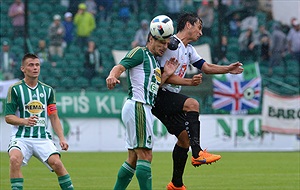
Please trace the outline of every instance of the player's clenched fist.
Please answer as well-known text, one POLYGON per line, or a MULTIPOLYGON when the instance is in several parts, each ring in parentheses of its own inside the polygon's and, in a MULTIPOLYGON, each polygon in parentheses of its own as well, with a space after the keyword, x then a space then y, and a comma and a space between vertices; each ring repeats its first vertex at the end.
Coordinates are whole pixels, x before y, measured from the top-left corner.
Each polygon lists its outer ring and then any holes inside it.
POLYGON ((38 116, 34 115, 32 116, 28 117, 30 118, 25 119, 25 125, 30 126, 35 126, 37 122, 38 118, 38 116))
POLYGON ((202 83, 202 74, 200 73, 201 74, 194 75, 192 78, 192 85, 195 86, 196 86, 202 83))
POLYGON ((236 62, 229 65, 229 73, 232 74, 238 74, 242 73, 244 69, 242 67, 243 64, 239 62, 236 62))
POLYGON ((106 80, 107 85, 108 89, 112 89, 117 85, 115 84, 120 84, 120 80, 118 80, 118 79, 122 73, 126 70, 124 66, 120 64, 119 64, 115 66, 114 66, 106 80))
POLYGON ((120 82, 117 78, 113 77, 109 77, 111 76, 107 77, 106 81, 108 89, 112 89, 116 86, 115 85, 120 83, 120 82))

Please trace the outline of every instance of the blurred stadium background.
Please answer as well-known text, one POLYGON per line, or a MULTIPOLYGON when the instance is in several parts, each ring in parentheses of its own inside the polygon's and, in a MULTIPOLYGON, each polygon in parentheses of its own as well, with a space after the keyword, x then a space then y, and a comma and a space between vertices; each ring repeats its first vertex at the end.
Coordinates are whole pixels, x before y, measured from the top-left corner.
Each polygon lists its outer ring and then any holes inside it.
MULTIPOLYGON (((155 15, 162 14, 166 14, 166 8, 163 2, 159 1, 137 1, 139 6, 137 12, 131 11, 130 18, 127 24, 120 20, 118 14, 121 5, 119 0, 114 0, 112 10, 110 14, 111 18, 110 21, 100 21, 96 24, 96 28, 91 37, 96 43, 103 59, 103 71, 97 79, 87 80, 82 76, 83 72, 84 55, 74 43, 67 49, 63 58, 53 57, 52 61, 57 61, 56 68, 47 63, 43 64, 41 76, 41 80, 53 86, 58 92, 69 91, 79 91, 82 89, 94 91, 105 89, 105 78, 110 70, 115 64, 112 50, 130 50, 135 33, 140 26, 140 21, 143 19, 151 20, 155 15), (77 87, 69 84, 70 80, 76 81, 77 87), (149 5, 157 5, 154 7, 149 7, 149 5)), ((28 3, 27 7, 29 12, 27 22, 28 30, 28 34, 25 39, 21 37, 13 39, 13 28, 8 13, 9 6, 15 1, 12 0, 5 0, 1 2, 1 12, 0 33, 1 41, 6 40, 10 41, 11 50, 17 55, 20 65, 20 60, 25 51, 29 51, 36 52, 38 47, 38 40, 43 39, 49 42, 47 32, 52 20, 53 15, 58 14, 63 18, 64 13, 69 12, 69 8, 61 4, 61 0, 33 0, 23 1, 28 3)), ((272 78, 268 77, 268 62, 260 61, 259 57, 253 60, 239 57, 238 37, 228 37, 228 44, 227 57, 230 62, 245 59, 244 64, 255 61, 259 61, 260 70, 262 77, 262 85, 280 94, 291 95, 299 93, 299 64, 288 55, 284 58, 284 63, 275 68, 272 78)), ((214 6, 214 19, 211 38, 205 34, 193 45, 209 44, 211 51, 210 51, 213 63, 216 63, 219 41, 221 35, 228 35, 228 22, 220 7, 214 6)), ((211 109, 212 99, 208 97, 212 95, 211 85, 209 76, 205 76, 204 87, 200 88, 188 88, 184 89, 184 93, 196 97, 201 103, 202 109, 201 113, 208 114, 215 112, 211 109)), ((275 21, 268 13, 256 7, 254 15, 258 18, 259 25, 265 25, 268 31, 272 32, 272 25, 275 21)), ((200 0, 191 4, 185 3, 181 11, 191 11, 196 12, 201 5, 200 0)), ((232 5, 227 7, 227 12, 231 12, 243 10, 242 3, 239 7, 232 5)), ((15 77, 22 77, 20 72, 17 68, 15 72, 15 77)), ((284 23, 286 27, 290 23, 284 23)), ((121 86, 118 90, 124 90, 121 86)))
MULTIPOLYGON (((131 7, 131 13, 128 22, 123 22, 118 15, 121 5, 119 0, 114 0, 109 21, 97 20, 96 27, 90 38, 95 41, 102 56, 103 71, 90 81, 83 76, 84 68, 84 55, 74 41, 69 48, 65 50, 64 58, 52 57, 51 61, 42 63, 40 80, 54 87, 57 93, 58 106, 61 118, 71 118, 76 125, 82 125, 75 119, 99 118, 97 119, 114 118, 119 119, 122 102, 126 97, 127 85, 126 78, 121 78, 122 82, 111 93, 107 92, 105 81, 109 71, 116 63, 113 51, 129 51, 135 34, 140 26, 140 21, 144 19, 149 20, 159 14, 169 14, 164 3, 160 1, 151 1, 145 0, 128 2, 137 2, 138 10, 131 7), (108 107, 100 101, 109 100, 108 107), (152 2, 154 6, 148 6, 152 2), (56 62, 55 66, 50 62, 56 62), (87 101, 91 105, 86 105, 87 101)), ((229 36, 228 18, 234 13, 239 13, 244 18, 250 15, 255 17, 258 22, 258 26, 265 25, 267 30, 272 32, 273 23, 281 23, 283 32, 287 33, 290 27, 289 18, 299 16, 299 3, 295 2, 296 11, 292 8, 294 4, 290 4, 291 11, 284 16, 280 15, 268 6, 282 8, 287 5, 278 1, 241 1, 237 7, 231 0, 231 4, 223 5, 221 0, 213 2, 223 6, 214 6, 214 18, 211 35, 205 35, 192 45, 199 46, 207 46, 209 51, 200 52, 200 55, 207 55, 206 60, 212 60, 212 63, 218 64, 218 50, 220 46, 220 40, 223 35, 228 36, 227 57, 230 63, 241 59, 245 67, 255 64, 258 69, 245 70, 244 76, 252 76, 255 71, 257 76, 261 78, 258 101, 258 105, 253 109, 248 110, 237 119, 237 129, 242 125, 240 119, 251 117, 244 120, 251 129, 248 134, 262 137, 261 123, 263 96, 263 90, 267 88, 282 96, 299 96, 299 63, 288 53, 283 59, 281 64, 273 68, 273 76, 268 75, 268 61, 261 60, 259 57, 241 56, 238 43, 238 37, 229 36), (252 120, 259 124, 251 124, 252 120)), ((2 41, 9 41, 12 50, 18 57, 17 63, 20 67, 20 60, 25 52, 36 52, 38 47, 38 41, 43 39, 49 42, 47 33, 54 14, 58 14, 62 17, 70 9, 63 5, 61 0, 23 0, 26 4, 28 15, 25 27, 27 32, 24 37, 13 38, 13 27, 8 16, 8 8, 15 0, 0 1, 1 5, 0 37, 2 41)), ((214 99, 213 76, 204 74, 203 83, 198 87, 183 87, 182 93, 186 94, 198 100, 201 106, 201 114, 208 115, 201 120, 214 125, 222 126, 224 133, 227 137, 232 137, 231 131, 226 129, 232 125, 226 118, 230 112, 213 107, 214 99), (225 114, 214 122, 210 122, 214 114, 225 114)), ((189 11, 196 12, 198 8, 202 6, 203 1, 184 1, 181 12, 189 11)), ((65 133, 79 134, 72 125, 65 133)), ((1 115, 3 115, 3 105, 5 94, 1 93, 1 115)), ((15 69, 16 78, 23 78, 19 69, 15 69)), ((79 2, 85 1, 69 1, 70 6, 76 3, 75 10, 79 2)), ((234 136, 245 136, 245 132, 239 131, 234 136)), ((299 115, 296 108, 296 121, 299 121, 299 115)), ((195 69, 188 76, 194 75, 195 69)), ((3 126, 6 124, 1 116, 3 126)), ((123 125, 116 122, 117 126, 123 125)), ((174 23, 176 29, 176 19, 174 23)), ((161 126, 157 125, 159 130, 161 126)), ((260 47, 255 50, 259 51, 260 47)))
MULTIPOLYGON (((159 14, 166 14, 166 8, 161 1, 142 0, 138 2, 139 8, 137 12, 133 11, 127 24, 119 19, 118 12, 120 5, 119 0, 114 0, 111 15, 110 21, 98 21, 91 37, 96 43, 102 57, 103 70, 99 75, 90 80, 83 77, 84 55, 74 42, 66 52, 63 58, 53 57, 51 61, 58 63, 54 66, 49 62, 43 62, 40 79, 56 89, 59 111, 64 127, 64 131, 70 143, 70 150, 76 152, 83 152, 87 157, 82 163, 90 162, 88 157, 93 157, 93 154, 86 152, 124 152, 123 127, 120 121, 120 111, 123 101, 126 96, 126 79, 122 78, 122 84, 108 93, 105 82, 108 73, 115 64, 115 59, 111 50, 128 51, 131 47, 131 43, 142 19, 150 19, 159 14), (148 6, 152 3, 157 5, 153 7, 148 6)), ((206 189, 299 189, 299 135, 291 134, 280 134, 263 131, 261 127, 263 111, 263 89, 267 88, 279 95, 292 97, 299 96, 299 63, 293 59, 291 55, 287 54, 280 65, 274 68, 272 77, 268 75, 268 62, 258 59, 243 58, 244 65, 258 64, 259 70, 259 77, 261 77, 261 94, 258 107, 241 115, 232 115, 228 112, 213 108, 213 75, 204 75, 203 85, 199 87, 184 87, 182 92, 198 100, 201 106, 201 124, 203 132, 201 131, 203 146, 215 151, 297 151, 292 157, 293 162, 292 166, 284 167, 285 163, 290 163, 289 154, 283 154, 275 164, 261 170, 258 168, 269 164, 269 161, 260 166, 252 165, 247 169, 254 168, 254 172, 247 174, 248 170, 241 170, 243 174, 239 174, 239 170, 234 171, 235 183, 227 178, 218 186, 211 186, 207 183, 206 189), (283 170, 273 170, 277 163, 293 181, 283 181, 275 187, 272 183, 280 181, 278 177, 273 180, 269 179, 265 182, 258 182, 259 186, 246 182, 244 188, 237 181, 246 178, 251 178, 259 172, 262 179, 270 173, 275 172, 279 173, 283 170)), ((58 14, 62 17, 70 9, 61 4, 61 0, 26 0, 29 14, 27 22, 28 33, 25 37, 13 38, 13 27, 7 11, 14 0, 0 0, 0 35, 1 41, 9 41, 12 50, 18 57, 18 67, 20 64, 20 60, 25 52, 36 52, 39 39, 49 40, 47 34, 53 15, 58 14)), ((228 22, 223 14, 221 6, 214 8, 214 19, 211 37, 205 35, 192 45, 209 45, 212 63, 217 64, 221 35, 228 35, 228 22)), ((4 121, 3 112, 3 105, 6 94, 1 94, 1 138, 0 142, 1 160, 1 189, 3 184, 8 184, 2 180, 8 179, 8 158, 5 152, 9 139, 9 128, 4 121)), ((162 125, 156 120, 155 127, 157 146, 154 150, 163 151, 171 151, 175 141, 173 137, 167 134, 162 125)), ((258 8, 253 12, 260 25, 265 25, 268 31, 272 32, 272 25, 276 22, 280 22, 274 14, 258 8)), ((227 57, 230 63, 242 59, 239 55, 238 37, 228 37, 228 44, 227 57)), ((232 164, 224 156, 220 162, 212 166, 213 170, 205 171, 207 176, 206 181, 211 177, 222 178, 232 173, 223 172, 224 176, 212 175, 224 158, 223 170, 229 170, 225 163, 232 164)), ((196 12, 202 1, 196 0, 183 6, 182 11, 191 11, 196 12)), ((118 154, 123 157, 118 160, 115 172, 109 176, 112 185, 118 167, 125 157, 125 154, 118 154)), ((244 7, 237 7, 233 5, 227 7, 230 12, 243 12, 244 7)), ((73 167, 73 153, 63 153, 70 157, 66 162, 69 168, 73 167)), ((244 168, 248 162, 258 162, 254 156, 235 168, 244 168)), ((186 177, 200 174, 203 178, 202 167, 200 172, 192 172, 189 168, 186 172, 186 177)), ((198 177, 189 183, 192 189, 197 189, 198 177)), ((169 178, 164 182, 154 185, 155 189, 163 189, 169 178)), ((98 187, 96 184, 90 188, 81 187, 77 189, 110 189, 98 187)), ((289 19, 283 25, 284 32, 288 33, 289 19)), ((17 78, 22 78, 21 72, 17 68, 14 73, 17 78)), ((102 165, 97 165, 98 170, 94 172, 94 176, 101 173, 102 165)), ((279 155, 268 153, 258 159, 264 159, 268 155, 274 157, 279 155)), ((171 157, 166 158, 164 153, 161 159, 166 159, 167 163, 171 163, 171 157)), ((295 120, 299 123, 299 103, 295 120)), ((168 171, 167 176, 171 175, 171 165, 163 171, 168 171)), ((79 177, 74 174, 74 185, 79 177)), ((76 154, 74 161, 82 156, 76 154)), ((274 2, 262 0, 258 3, 274 2)), ((97 159, 93 159, 90 163, 97 163, 97 159)), ((35 169, 42 165, 33 164, 35 169)), ((166 162, 156 164, 162 167, 166 162)), ((75 167, 73 173, 80 171, 75 167)), ((295 15, 299 17, 299 8, 295 15)), ((229 157, 230 153, 222 153, 229 157)), ((104 183, 108 179, 101 179, 104 183)), ((111 153, 105 156, 112 157, 111 153)), ((154 161, 153 168, 157 167, 154 161)), ((162 171, 157 171, 158 176, 162 171)), ((39 170, 35 173, 41 174, 39 170)), ((190 72, 189 77, 194 73, 190 72)), ((299 7, 299 2, 295 4, 299 7)), ((288 14, 288 10, 283 11, 288 14)), ((28 173, 28 177, 33 175, 28 173)), ((132 185, 132 190, 136 186, 132 185)))
MULTIPOLYGON (((202 125, 212 125, 217 128, 221 127, 222 131, 216 130, 215 136, 221 135, 225 138, 249 136, 263 138, 263 133, 261 126, 263 111, 262 106, 264 101, 263 92, 266 88, 279 95, 294 97, 299 95, 299 64, 288 52, 280 65, 274 67, 272 77, 268 72, 269 61, 261 60, 259 56, 260 46, 255 49, 257 57, 249 56, 241 56, 237 37, 229 36, 229 30, 228 21, 233 13, 239 13, 244 19, 252 15, 257 21, 258 26, 264 25, 268 31, 272 33, 274 23, 281 23, 283 32, 287 34, 290 27, 290 18, 299 16, 299 10, 300 2, 288 5, 279 1, 239 1, 238 6, 232 1, 224 5, 221 0, 215 0, 214 17, 211 35, 203 35, 198 41, 193 43, 196 48, 201 46, 199 54, 213 63, 218 64, 219 56, 220 40, 222 36, 228 36, 227 58, 230 63, 241 59, 246 69, 243 78, 260 77, 261 81, 258 90, 256 107, 247 110, 242 114, 232 115, 230 111, 212 106, 215 100, 214 93, 213 79, 226 79, 226 77, 204 75, 202 84, 198 87, 183 87, 182 93, 186 94, 198 100, 201 106, 200 110, 202 115, 202 125), (275 7, 279 8, 292 9, 283 16, 280 11, 274 11, 275 7), (239 128, 248 128, 248 134, 239 128), (232 129, 231 125, 235 125, 236 131, 232 129), (230 121, 232 116, 236 122, 230 121), (220 114, 218 118, 213 114, 220 114)), ((76 36, 69 48, 65 50, 63 58, 53 56, 49 62, 43 62, 41 71, 40 80, 54 87, 57 92, 57 99, 59 112, 65 126, 65 134, 70 134, 79 138, 84 125, 79 122, 97 124, 97 119, 101 119, 102 126, 109 122, 109 118, 115 119, 119 122, 113 121, 117 129, 123 126, 119 121, 122 102, 126 97, 127 89, 127 83, 126 78, 122 77, 121 82, 113 91, 108 92, 105 83, 105 79, 117 60, 113 52, 117 51, 126 52, 131 49, 131 43, 134 38, 135 32, 139 29, 141 20, 146 19, 150 21, 154 16, 161 14, 169 14, 163 1, 151 1, 145 0, 137 1, 129 1, 131 14, 127 23, 121 20, 118 13, 121 7, 121 1, 114 0, 109 20, 97 20, 95 32, 89 37, 95 41, 102 57, 103 71, 90 81, 83 76, 84 68, 84 54, 76 44, 76 36), (138 7, 132 7, 133 2, 137 3, 138 7), (55 66, 50 62, 56 62, 55 66)), ((0 33, 1 41, 8 41, 11 47, 11 51, 17 55, 18 59, 14 75, 18 78, 22 78, 22 74, 18 68, 21 63, 21 58, 25 52, 36 52, 38 47, 38 40, 44 39, 49 45, 48 29, 52 22, 53 15, 58 14, 62 17, 73 5, 76 14, 78 4, 86 1, 69 1, 69 7, 63 5, 61 0, 50 0, 46 1, 40 0, 22 0, 26 5, 28 13, 25 36, 14 38, 11 20, 8 16, 8 8, 15 0, 0 1, 1 9, 0 33)), ((203 1, 196 1, 186 0, 183 4, 180 12, 196 12, 199 7, 203 6, 203 1)), ((156 122, 157 134, 162 136, 166 135, 162 125, 156 122)), ((2 87, 1 100, 1 115, 3 115, 5 94, 2 87)), ((295 121, 299 123, 299 111, 296 107, 295 114, 295 121)), ((5 142, 8 137, 4 137, 0 148, 5 149, 5 142)), ((192 76, 197 70, 190 70, 187 76, 192 76)), ((7 125, 1 116, 1 126, 7 125)), ((99 133, 106 128, 101 128, 99 133)), ((236 139, 231 142, 237 143, 236 139)), ((176 19, 174 25, 176 30, 176 19)), ((172 4, 172 0, 167 1, 172 4)))

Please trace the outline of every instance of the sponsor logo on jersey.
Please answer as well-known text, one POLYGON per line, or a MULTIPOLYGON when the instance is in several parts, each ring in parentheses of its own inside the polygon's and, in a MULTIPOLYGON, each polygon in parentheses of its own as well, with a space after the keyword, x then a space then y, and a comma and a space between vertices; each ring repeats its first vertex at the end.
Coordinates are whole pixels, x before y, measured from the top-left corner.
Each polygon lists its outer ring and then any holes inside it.
POLYGON ((161 83, 161 70, 159 68, 155 68, 154 71, 154 73, 155 77, 159 84, 161 83))
POLYGON ((182 78, 183 78, 185 73, 187 69, 187 64, 183 64, 178 72, 176 70, 177 73, 176 74, 182 78))
POLYGON ((150 87, 150 92, 151 92, 156 95, 157 95, 158 89, 159 89, 159 85, 153 82, 151 82, 150 87))
POLYGON ((37 100, 33 100, 31 101, 26 105, 25 106, 25 110, 32 114, 39 114, 45 110, 45 109, 44 105, 39 101, 37 100))

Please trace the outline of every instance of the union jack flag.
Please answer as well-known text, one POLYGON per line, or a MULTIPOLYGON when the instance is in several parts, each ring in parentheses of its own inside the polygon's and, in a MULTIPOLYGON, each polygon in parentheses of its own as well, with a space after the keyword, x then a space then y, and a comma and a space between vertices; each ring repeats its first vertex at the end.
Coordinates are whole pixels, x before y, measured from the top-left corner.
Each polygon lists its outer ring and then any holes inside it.
POLYGON ((230 112, 232 114, 247 114, 250 109, 258 109, 260 105, 261 89, 261 77, 257 77, 250 80, 228 80, 224 81, 213 78, 213 108, 230 112))

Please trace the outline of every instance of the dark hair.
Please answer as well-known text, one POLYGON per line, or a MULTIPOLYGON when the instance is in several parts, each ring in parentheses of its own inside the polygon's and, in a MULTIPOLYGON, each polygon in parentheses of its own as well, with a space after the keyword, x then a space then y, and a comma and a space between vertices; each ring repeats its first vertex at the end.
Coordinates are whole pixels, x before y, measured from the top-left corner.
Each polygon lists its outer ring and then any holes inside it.
POLYGON ((147 38, 147 43, 150 42, 150 36, 152 36, 153 37, 151 33, 152 32, 149 32, 147 38))
POLYGON ((156 37, 151 34, 151 32, 149 32, 147 39, 147 43, 150 42, 150 38, 151 36, 154 40, 158 40, 156 37))
POLYGON ((177 26, 177 32, 179 32, 183 30, 187 22, 188 22, 193 25, 195 25, 193 24, 199 20, 202 25, 202 21, 200 17, 195 13, 184 13, 180 15, 177 22, 178 23, 177 26))
POLYGON ((36 58, 39 59, 39 57, 35 54, 31 53, 27 53, 23 56, 22 61, 22 66, 24 64, 25 60, 29 58, 36 59, 36 58))

